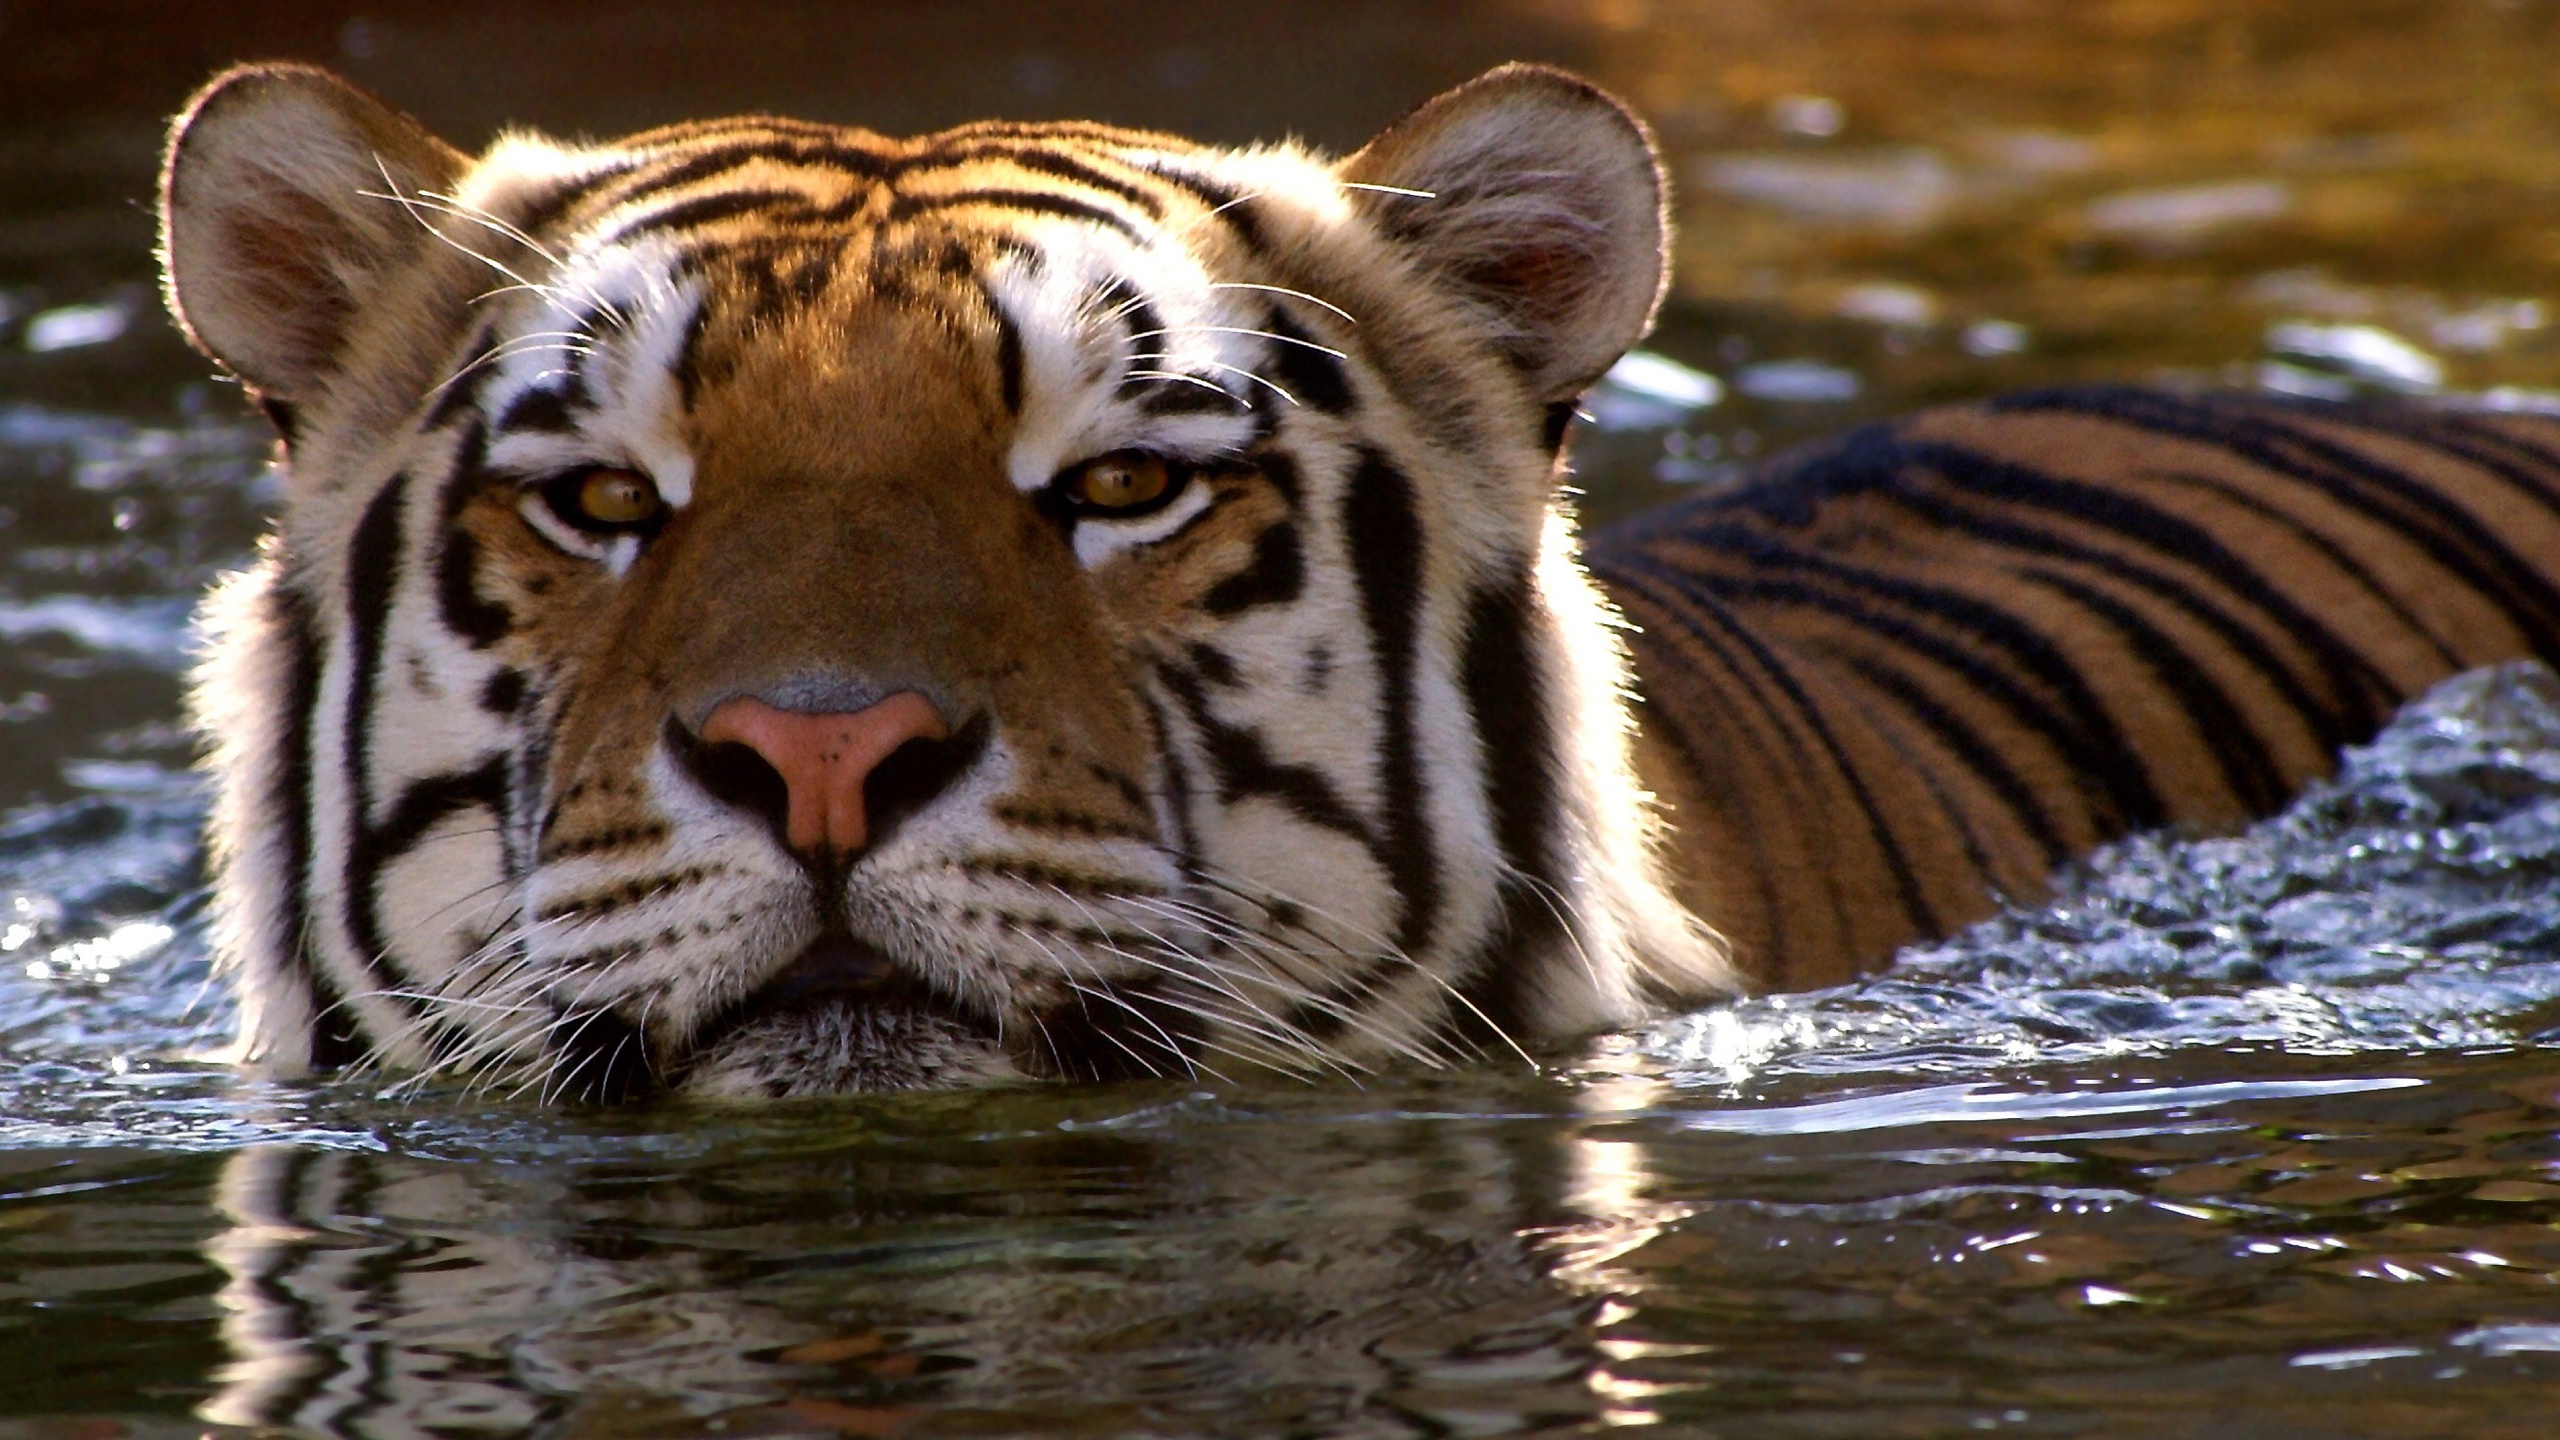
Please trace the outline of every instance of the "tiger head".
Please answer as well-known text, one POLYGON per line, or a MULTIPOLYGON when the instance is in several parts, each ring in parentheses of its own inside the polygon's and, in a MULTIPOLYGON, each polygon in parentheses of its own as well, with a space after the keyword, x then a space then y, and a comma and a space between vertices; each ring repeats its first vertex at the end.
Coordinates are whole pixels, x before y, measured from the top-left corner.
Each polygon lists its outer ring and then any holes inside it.
POLYGON ((172 311, 278 424, 284 508, 258 563, 208 601, 196 710, 212 745, 218 951, 242 992, 245 1053, 281 1071, 368 1061, 561 1096, 794 1093, 1270 1069, 1344 1072, 1569 1037, 1728 982, 1720 948, 1664 891, 1628 753, 1624 661, 1560 507, 1558 453, 1576 395, 1645 331, 1664 283, 1663 183, 1646 132, 1606 94, 1554 70, 1509 66, 1439 98, 1339 162, 1291 146, 1228 151, 1094 124, 978 124, 910 140, 764 117, 679 125, 593 146, 510 133, 473 159, 320 70, 262 65, 218 77, 176 122, 164 176, 164 259, 172 311))

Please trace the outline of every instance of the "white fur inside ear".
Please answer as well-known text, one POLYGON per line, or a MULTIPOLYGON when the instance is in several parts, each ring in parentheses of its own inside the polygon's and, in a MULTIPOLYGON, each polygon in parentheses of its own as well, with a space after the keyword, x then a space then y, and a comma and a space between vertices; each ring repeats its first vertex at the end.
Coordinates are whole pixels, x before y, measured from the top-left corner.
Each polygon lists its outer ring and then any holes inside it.
POLYGON ((1649 328, 1666 281, 1664 183, 1651 136, 1623 105, 1588 83, 1545 67, 1507 66, 1433 100, 1377 137, 1338 170, 1355 204, 1391 242, 1485 313, 1489 331, 1543 399, 1567 399, 1603 372, 1649 328))

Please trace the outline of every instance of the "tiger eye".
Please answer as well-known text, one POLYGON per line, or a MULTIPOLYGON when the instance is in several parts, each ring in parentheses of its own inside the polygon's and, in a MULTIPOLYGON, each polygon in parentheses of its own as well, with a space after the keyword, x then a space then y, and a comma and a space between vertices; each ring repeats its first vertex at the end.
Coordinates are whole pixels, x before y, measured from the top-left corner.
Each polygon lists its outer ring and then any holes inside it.
POLYGON ((625 526, 642 524, 656 517, 663 504, 654 486, 646 477, 628 469, 606 468, 589 472, 577 491, 576 504, 581 517, 601 526, 625 526))
POLYGON ((1068 488, 1072 499, 1103 510, 1126 509, 1152 502, 1164 495, 1171 483, 1170 470, 1162 458, 1133 451, 1104 456, 1088 462, 1077 470, 1068 488))

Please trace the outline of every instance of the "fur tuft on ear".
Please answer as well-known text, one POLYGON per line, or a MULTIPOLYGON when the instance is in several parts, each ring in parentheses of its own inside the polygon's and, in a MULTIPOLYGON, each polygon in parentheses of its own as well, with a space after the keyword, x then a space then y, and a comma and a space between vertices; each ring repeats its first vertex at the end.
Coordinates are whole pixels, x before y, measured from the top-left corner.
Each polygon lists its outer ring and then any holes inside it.
POLYGON ((414 122, 323 70, 302 65, 264 64, 232 68, 202 88, 172 125, 160 189, 161 251, 168 305, 195 345, 271 401, 290 406, 310 399, 334 370, 353 320, 375 284, 432 237, 403 204, 380 196, 447 190, 468 161, 414 122))
POLYGON ((1666 282, 1665 185, 1653 140, 1639 119, 1608 93, 1559 69, 1518 64, 1501 67, 1432 100, 1380 134, 1338 168, 1363 211, 1422 264, 1486 312, 1497 340, 1543 401, 1568 400, 1603 372, 1648 330, 1666 282))

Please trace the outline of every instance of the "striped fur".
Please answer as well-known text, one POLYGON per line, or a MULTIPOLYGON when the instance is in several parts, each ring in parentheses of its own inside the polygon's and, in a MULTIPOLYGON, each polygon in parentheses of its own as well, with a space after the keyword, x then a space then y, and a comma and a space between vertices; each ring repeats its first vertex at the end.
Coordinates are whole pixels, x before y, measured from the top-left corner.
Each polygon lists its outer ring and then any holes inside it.
POLYGON ((765 1093, 1433 1062, 1569 1036, 1726 983, 1721 953, 1662 887, 1616 701, 1624 666, 1555 504, 1550 415, 1642 332, 1661 288, 1660 187, 1648 141, 1613 101, 1556 73, 1513 68, 1445 98, 1342 163, 1287 148, 1229 152, 1102 126, 982 124, 910 141, 762 117, 675 127, 588 149, 514 135, 473 161, 319 72, 268 66, 219 79, 178 123, 164 196, 171 303, 200 344, 251 384, 284 433, 287 503, 263 562, 212 600, 199 704, 221 788, 213 828, 223 958, 242 988, 247 1054, 284 1072, 371 1062, 555 1097, 765 1093), (948 786, 840 870, 805 866, 704 774, 685 738, 724 697, 845 710, 895 689, 927 695, 958 730, 948 786), (1134 449, 1169 457, 1192 478, 1161 512, 1128 520, 1061 515, 1050 480, 1086 457, 1134 449), (768 982, 831 934, 889 957, 904 977, 899 1003, 767 1007, 768 982), (647 539, 567 530, 542 487, 593 464, 645 472, 671 516, 647 539))
POLYGON ((1909 944, 1984 916, 2003 898, 2034 900, 2057 865, 2127 831, 2171 825, 2210 832, 2274 810, 2422 689, 2459 670, 2560 647, 2560 424, 2538 417, 2131 390, 2029 394, 1867 429, 1774 465, 1738 491, 1662 508, 1592 537, 1588 563, 1636 627, 1645 777, 1676 812, 1683 900, 1714 920, 1758 983, 1789 989, 1838 982, 1909 944))
POLYGON ((1571 400, 1646 328, 1664 283, 1661 179, 1649 139, 1616 102, 1557 72, 1512 67, 1440 98, 1339 163, 1289 147, 1228 152, 1096 124, 981 124, 911 140, 763 117, 701 123, 583 148, 517 134, 471 159, 319 71, 263 66, 218 79, 178 123, 163 198, 172 307, 279 422, 288 501, 262 562, 210 602, 198 708, 213 742, 219 947, 244 996, 246 1054, 285 1073, 370 1062, 553 1097, 797 1092, 1433 1062, 1566 1038, 1735 987, 1722 931, 1762 983, 1821 984, 2039 889, 2055 865, 2133 827, 2225 824, 2275 807, 2412 693, 2452 670, 2548 647, 2551 438, 2542 422, 2101 391, 1929 413, 1598 538, 1584 572, 1556 469, 1571 400), (689 738, 725 699, 835 712, 917 692, 954 722, 932 779, 853 863, 802 864, 689 738), (1118 519, 1066 509, 1053 476, 1120 451, 1147 451, 1188 477, 1160 510, 1118 519), (667 506, 650 534, 578 531, 543 497, 594 465, 645 474, 667 506), (783 1002, 776 977, 833 944, 896 967, 892 1000, 783 1002))

